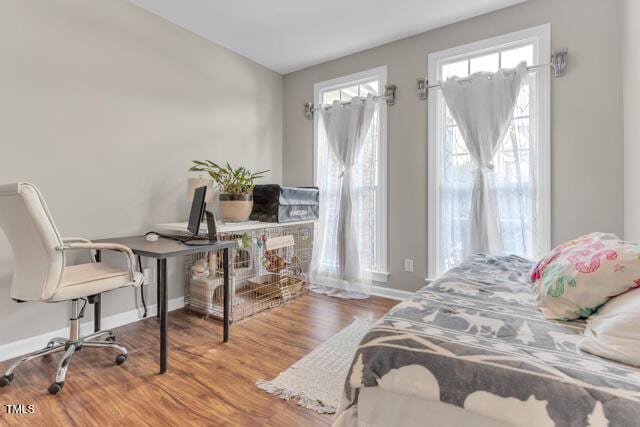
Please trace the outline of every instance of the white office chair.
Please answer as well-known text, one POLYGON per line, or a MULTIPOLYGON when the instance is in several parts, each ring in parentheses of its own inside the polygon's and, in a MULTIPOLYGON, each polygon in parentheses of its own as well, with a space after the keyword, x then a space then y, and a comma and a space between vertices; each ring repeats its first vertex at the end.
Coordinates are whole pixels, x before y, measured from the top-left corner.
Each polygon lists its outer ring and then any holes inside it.
POLYGON ((115 362, 120 365, 128 358, 126 349, 115 342, 115 335, 110 331, 100 331, 85 337, 79 337, 79 322, 84 310, 78 311, 78 300, 97 297, 104 292, 127 286, 139 286, 143 281, 143 274, 134 271, 136 264, 133 252, 125 246, 117 244, 98 244, 82 238, 61 238, 42 195, 34 185, 27 183, 0 185, 0 225, 7 237, 12 248, 15 265, 10 297, 18 302, 37 301, 51 303, 71 300, 70 338, 53 338, 44 349, 25 355, 12 364, 0 380, 0 386, 6 386, 13 380, 15 369, 24 362, 55 353, 65 351, 58 365, 55 381, 48 389, 51 394, 55 394, 63 388, 69 364, 75 352, 86 347, 107 347, 119 350, 115 362), (121 270, 96 261, 90 251, 93 262, 66 267, 65 254, 72 250, 111 250, 121 252, 127 260, 128 270, 121 270))

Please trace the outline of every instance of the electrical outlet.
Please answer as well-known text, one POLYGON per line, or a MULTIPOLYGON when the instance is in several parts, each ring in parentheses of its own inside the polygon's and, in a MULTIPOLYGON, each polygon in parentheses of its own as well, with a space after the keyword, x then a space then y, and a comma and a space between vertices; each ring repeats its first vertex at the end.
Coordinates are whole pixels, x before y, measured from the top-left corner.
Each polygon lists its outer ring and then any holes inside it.
POLYGON ((144 285, 154 284, 155 280, 154 275, 154 270, 151 268, 145 268, 143 269, 144 281, 144 285))
POLYGON ((413 272, 413 259, 404 259, 404 271, 407 272, 413 272))

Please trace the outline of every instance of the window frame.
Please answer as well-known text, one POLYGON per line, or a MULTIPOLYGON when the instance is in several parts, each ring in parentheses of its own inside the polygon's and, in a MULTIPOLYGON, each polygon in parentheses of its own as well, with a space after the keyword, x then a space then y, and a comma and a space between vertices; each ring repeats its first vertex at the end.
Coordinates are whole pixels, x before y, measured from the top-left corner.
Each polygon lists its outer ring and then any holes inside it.
MULTIPOLYGON (((477 56, 490 54, 532 43, 534 44, 533 65, 547 64, 551 55, 550 38, 551 28, 550 23, 526 29, 428 54, 428 75, 435 81, 441 81, 440 71, 444 65, 477 56)), ((432 89, 428 99, 427 188, 427 280, 432 280, 442 273, 438 269, 440 232, 438 225, 440 221, 440 196, 438 190, 440 183, 441 148, 437 146, 442 137, 440 125, 443 99, 441 93, 432 89)), ((537 114, 538 158, 537 171, 539 216, 536 220, 538 251, 543 252, 550 250, 551 236, 551 191, 550 146, 551 142, 550 119, 550 71, 541 67, 537 71, 537 114)))
MULTIPOLYGON (((379 117, 380 126, 379 133, 378 160, 378 184, 376 198, 377 202, 376 207, 377 226, 376 235, 376 265, 375 270, 371 272, 374 282, 387 283, 389 278, 388 265, 388 226, 387 222, 388 214, 387 180, 388 176, 387 118, 388 118, 387 106, 385 102, 380 102, 379 117)), ((387 83, 387 67, 386 65, 320 82, 314 83, 314 106, 322 104, 322 93, 340 88, 344 86, 357 85, 366 81, 375 80, 379 81, 379 94, 383 94, 384 88, 387 83)), ((313 121, 313 131, 314 135, 313 142, 313 173, 314 185, 318 186, 318 115, 316 114, 313 121)))

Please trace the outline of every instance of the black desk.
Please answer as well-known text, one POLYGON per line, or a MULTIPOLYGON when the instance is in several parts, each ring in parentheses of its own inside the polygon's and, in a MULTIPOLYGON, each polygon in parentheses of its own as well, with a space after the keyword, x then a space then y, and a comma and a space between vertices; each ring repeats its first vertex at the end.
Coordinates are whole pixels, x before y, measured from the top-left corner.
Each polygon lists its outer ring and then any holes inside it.
MULTIPOLYGON (((170 239, 160 238, 155 242, 148 242, 144 236, 128 237, 96 240, 95 243, 118 243, 128 247, 137 255, 157 259, 157 267, 158 309, 160 320, 160 373, 165 373, 167 369, 168 351, 168 339, 167 335, 168 323, 168 315, 167 304, 168 300, 166 278, 166 262, 168 258, 187 255, 196 253, 223 250, 223 271, 224 275, 223 304, 223 339, 226 343, 229 338, 229 316, 230 294, 229 265, 229 249, 236 248, 236 241, 220 241, 213 244, 202 244, 195 246, 186 245, 170 239)), ((94 319, 96 331, 100 330, 101 302, 97 300, 94 308, 95 312, 94 319)), ((96 258, 99 262, 101 255, 99 250, 96 258)))

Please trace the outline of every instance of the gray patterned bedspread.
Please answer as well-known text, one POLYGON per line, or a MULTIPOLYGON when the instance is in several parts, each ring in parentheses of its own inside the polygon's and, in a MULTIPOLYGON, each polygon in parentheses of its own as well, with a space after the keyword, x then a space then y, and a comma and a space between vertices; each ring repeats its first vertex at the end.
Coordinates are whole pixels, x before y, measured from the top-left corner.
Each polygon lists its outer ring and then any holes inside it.
POLYGON ((398 305, 374 325, 361 342, 347 377, 341 412, 357 403, 360 387, 379 387, 398 393, 445 402, 513 425, 550 426, 640 426, 640 370, 581 352, 576 346, 584 328, 584 322, 554 322, 543 319, 535 305, 528 280, 531 262, 516 256, 496 256, 477 255, 398 305))

